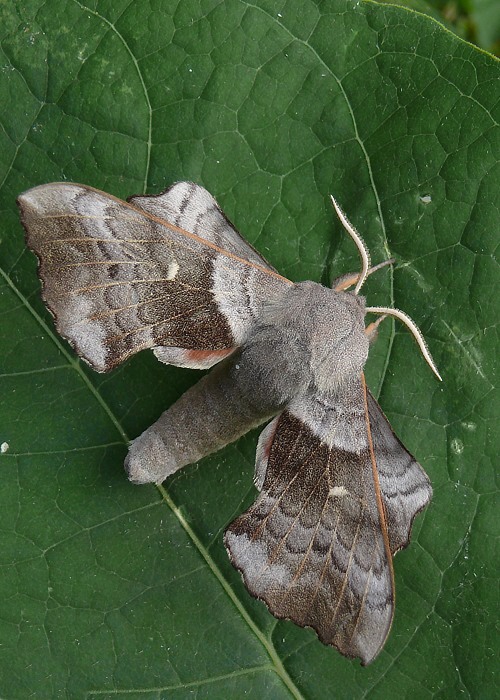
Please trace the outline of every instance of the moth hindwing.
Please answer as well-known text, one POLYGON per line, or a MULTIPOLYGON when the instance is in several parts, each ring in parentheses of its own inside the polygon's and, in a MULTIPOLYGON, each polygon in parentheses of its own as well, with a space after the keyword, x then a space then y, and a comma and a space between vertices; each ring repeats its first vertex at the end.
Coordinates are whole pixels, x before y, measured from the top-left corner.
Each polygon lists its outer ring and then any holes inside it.
POLYGON ((273 418, 258 439, 255 480, 259 493, 253 505, 228 526, 224 544, 251 594, 263 600, 274 615, 314 629, 323 642, 334 646, 343 654, 369 664, 381 650, 389 631, 394 611, 393 555, 408 544, 414 516, 430 501, 432 490, 426 474, 394 434, 381 409, 365 385, 363 370, 376 323, 365 328, 366 311, 400 317, 414 334, 428 363, 437 372, 420 332, 402 311, 367 306, 359 293, 366 276, 383 265, 370 268, 368 250, 334 200, 339 217, 361 252, 362 272, 341 277, 331 290, 312 282, 293 283, 280 275, 242 238, 207 191, 194 183, 178 182, 160 195, 131 197, 127 203, 85 185, 53 183, 27 190, 18 200, 28 244, 38 256, 43 297, 60 333, 95 371, 108 371, 139 350, 151 347, 160 361, 183 367, 214 368, 161 415, 157 422, 132 442, 126 462, 129 478, 136 483, 161 482, 172 473, 233 441, 253 427, 273 418))

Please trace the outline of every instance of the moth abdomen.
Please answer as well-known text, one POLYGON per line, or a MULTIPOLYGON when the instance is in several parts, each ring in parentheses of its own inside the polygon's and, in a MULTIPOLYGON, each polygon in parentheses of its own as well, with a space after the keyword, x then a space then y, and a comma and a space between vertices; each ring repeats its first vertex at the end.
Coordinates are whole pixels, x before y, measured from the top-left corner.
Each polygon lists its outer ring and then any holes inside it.
POLYGON ((274 395, 268 394, 267 400, 256 398, 254 388, 247 385, 247 374, 240 352, 216 366, 196 384, 186 392, 149 428, 131 443, 125 465, 130 480, 136 483, 160 483, 183 466, 193 463, 230 443, 279 412, 281 405, 274 395))

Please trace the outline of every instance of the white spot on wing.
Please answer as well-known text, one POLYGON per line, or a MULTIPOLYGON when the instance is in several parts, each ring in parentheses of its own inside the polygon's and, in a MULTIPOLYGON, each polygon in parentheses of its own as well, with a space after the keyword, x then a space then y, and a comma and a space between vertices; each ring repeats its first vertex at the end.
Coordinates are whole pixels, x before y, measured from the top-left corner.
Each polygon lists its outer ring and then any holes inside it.
POLYGON ((335 486, 330 489, 329 494, 330 497, 343 497, 349 495, 349 491, 343 486, 335 486))
POLYGON ((173 258, 169 264, 166 280, 171 281, 175 279, 178 273, 179 269, 179 263, 174 259, 173 258))
POLYGON ((9 443, 5 442, 3 442, 0 446, 0 453, 2 454, 6 453, 9 449, 9 443))

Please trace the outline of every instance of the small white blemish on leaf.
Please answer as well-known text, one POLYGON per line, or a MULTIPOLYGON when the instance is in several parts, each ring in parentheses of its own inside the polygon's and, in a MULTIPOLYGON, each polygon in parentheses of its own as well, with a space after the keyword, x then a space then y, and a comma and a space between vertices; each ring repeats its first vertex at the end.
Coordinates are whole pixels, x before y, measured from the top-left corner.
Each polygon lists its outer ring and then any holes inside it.
POLYGON ((171 281, 175 279, 178 273, 179 269, 179 265, 177 261, 178 260, 172 259, 170 263, 169 264, 167 275, 167 281, 171 281))
POLYGON ((78 60, 81 62, 85 61, 85 60, 87 56, 88 45, 89 44, 85 43, 78 52, 77 55, 78 60))
POLYGON ((9 443, 5 442, 3 442, 0 446, 0 453, 2 454, 6 453, 9 449, 9 443))
POLYGON ((451 441, 450 445, 452 452, 453 452, 457 455, 463 454, 462 453, 464 449, 464 445, 463 442, 459 439, 454 437, 451 441))
POLYGON ((343 497, 347 495, 349 495, 349 491, 343 486, 335 486, 330 489, 329 494, 330 497, 343 497))
POLYGON ((424 204, 428 204, 432 202, 432 196, 427 194, 420 197, 420 201, 424 204))

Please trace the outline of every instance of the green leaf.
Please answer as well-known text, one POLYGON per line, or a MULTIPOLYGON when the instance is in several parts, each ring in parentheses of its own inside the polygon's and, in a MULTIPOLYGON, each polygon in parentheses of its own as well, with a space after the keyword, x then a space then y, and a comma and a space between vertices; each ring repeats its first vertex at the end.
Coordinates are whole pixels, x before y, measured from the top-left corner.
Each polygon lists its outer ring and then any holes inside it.
POLYGON ((396 3, 391 0, 380 0, 392 4, 397 4, 429 15, 442 23, 463 38, 498 56, 500 49, 500 3, 496 0, 400 0, 396 3))
POLYGON ((2 5, 0 97, 1 231, 0 436, 2 477, 0 563, 0 696, 8 698, 242 698, 420 698, 493 697, 498 642, 493 595, 497 578, 494 464, 498 455, 498 395, 494 393, 498 308, 496 249, 499 222, 499 64, 426 17, 401 8, 368 2, 289 0, 176 2, 28 0, 2 5), (252 482, 256 432, 173 477, 159 489, 129 485, 122 469, 127 439, 138 435, 198 377, 198 373, 159 365, 147 351, 107 376, 97 375, 80 362, 57 335, 40 299, 34 256, 26 250, 15 204, 16 194, 39 183, 64 179, 84 182, 122 197, 142 191, 157 192, 176 180, 193 179, 209 189, 250 241, 287 277, 323 281, 359 266, 357 256, 331 210, 327 195, 332 192, 368 242, 375 263, 393 254, 398 263, 370 279, 365 290, 371 305, 394 305, 410 314, 423 331, 445 381, 438 385, 406 331, 387 322, 368 362, 367 377, 398 434, 427 470, 434 484, 434 502, 416 521, 411 546, 396 557, 397 610, 390 638, 378 659, 366 669, 319 643, 313 632, 276 619, 247 593, 222 546, 222 529, 256 497, 252 482))
POLYGON ((471 14, 476 27, 478 45, 496 53, 497 56, 500 49, 500 8, 498 4, 495 0, 473 0, 471 14))

